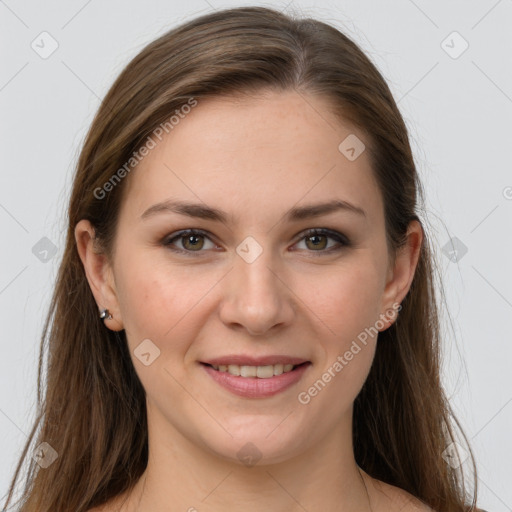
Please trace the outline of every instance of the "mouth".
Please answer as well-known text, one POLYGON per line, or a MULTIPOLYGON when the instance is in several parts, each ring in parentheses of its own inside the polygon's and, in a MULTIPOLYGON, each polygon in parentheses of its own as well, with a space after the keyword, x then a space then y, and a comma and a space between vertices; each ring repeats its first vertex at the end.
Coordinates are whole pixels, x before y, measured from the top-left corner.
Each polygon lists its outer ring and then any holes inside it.
POLYGON ((206 363, 200 363, 207 366, 218 372, 226 373, 238 377, 249 378, 268 379, 287 373, 295 371, 299 368, 310 364, 309 360, 299 364, 283 363, 256 366, 252 365, 224 364, 217 365, 206 363))
POLYGON ((290 362, 260 365, 228 364, 218 364, 201 362, 201 366, 213 381, 221 387, 235 395, 249 399, 268 398, 281 393, 299 383, 312 364, 309 360, 300 362, 294 364, 290 362))

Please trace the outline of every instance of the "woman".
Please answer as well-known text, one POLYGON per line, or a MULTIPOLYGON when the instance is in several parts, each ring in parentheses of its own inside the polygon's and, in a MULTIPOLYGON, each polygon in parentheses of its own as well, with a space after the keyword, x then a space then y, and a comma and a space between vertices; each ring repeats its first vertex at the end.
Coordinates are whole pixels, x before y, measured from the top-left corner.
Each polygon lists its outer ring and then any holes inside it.
MULTIPOLYGON (((157 39, 132 60, 110 89, 92 124, 79 159, 70 202, 66 248, 43 336, 49 345, 47 387, 31 437, 37 442, 20 511, 93 512, 261 510, 476 511, 476 473, 472 498, 466 490, 462 470, 474 462, 459 455, 454 419, 439 379, 439 323, 434 284, 434 263, 417 204, 421 189, 403 119, 382 76, 358 47, 337 29, 315 20, 295 20, 273 9, 250 7, 215 12, 188 22, 157 39)), ((14 477, 13 486, 29 451, 28 442, 14 477)))

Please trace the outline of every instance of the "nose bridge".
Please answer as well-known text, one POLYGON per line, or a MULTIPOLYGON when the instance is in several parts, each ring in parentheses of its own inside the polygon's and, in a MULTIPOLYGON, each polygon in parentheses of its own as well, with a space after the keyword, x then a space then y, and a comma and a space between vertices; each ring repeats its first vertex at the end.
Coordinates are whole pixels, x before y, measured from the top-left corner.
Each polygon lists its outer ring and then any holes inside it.
POLYGON ((252 334, 263 334, 277 324, 282 324, 290 321, 293 314, 293 309, 290 303, 290 295, 286 287, 276 275, 275 264, 270 250, 263 250, 263 247, 254 240, 247 239, 238 246, 233 268, 230 273, 228 291, 224 299, 221 316, 225 323, 242 325, 252 334))

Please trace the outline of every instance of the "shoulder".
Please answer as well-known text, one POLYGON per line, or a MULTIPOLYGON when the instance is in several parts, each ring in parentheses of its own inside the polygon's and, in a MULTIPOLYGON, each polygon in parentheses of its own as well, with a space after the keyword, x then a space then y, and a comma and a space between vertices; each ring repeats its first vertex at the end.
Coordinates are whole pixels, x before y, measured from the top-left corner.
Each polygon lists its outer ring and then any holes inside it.
POLYGON ((384 499, 383 497, 384 506, 382 510, 398 511, 403 512, 436 512, 432 508, 420 500, 403 489, 387 484, 382 483, 384 499))
MULTIPOLYGON (((417 498, 406 491, 397 487, 372 478, 365 474, 367 478, 371 480, 371 483, 380 496, 377 500, 378 506, 377 511, 409 512, 438 512, 417 498)), ((475 508, 471 512, 487 512, 485 509, 475 508)))
POLYGON ((435 512, 432 508, 417 498, 401 488, 388 484, 379 480, 374 479, 362 471, 363 477, 370 495, 372 503, 375 503, 374 511, 399 512, 435 512))

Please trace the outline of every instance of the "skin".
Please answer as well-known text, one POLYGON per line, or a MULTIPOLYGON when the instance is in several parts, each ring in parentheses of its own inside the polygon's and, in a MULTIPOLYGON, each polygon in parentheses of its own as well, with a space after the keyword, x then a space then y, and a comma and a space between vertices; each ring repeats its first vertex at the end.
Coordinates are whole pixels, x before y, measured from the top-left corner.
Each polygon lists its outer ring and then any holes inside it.
MULTIPOLYGON (((365 141, 363 134, 334 117, 325 99, 289 91, 202 100, 145 158, 127 179, 112 262, 93 249, 94 230, 87 220, 80 221, 75 228, 76 243, 98 308, 108 308, 114 319, 104 321, 107 329, 126 331, 133 364, 146 391, 149 435, 149 464, 135 488, 96 511, 226 511, 241 507, 248 512, 265 509, 277 512, 328 510, 428 510, 404 491, 377 481, 358 469, 354 459, 351 434, 353 403, 369 372, 378 336, 371 337, 353 359, 305 406, 297 400, 298 392, 305 391, 349 348, 358 335, 402 301, 411 286, 422 240, 421 226, 413 221, 409 227, 408 242, 393 261, 386 245, 383 202, 365 151, 352 162, 337 147, 350 133, 365 141), (230 353, 255 355, 282 354, 301 357, 312 362, 299 383, 270 398, 251 399, 234 395, 214 382, 198 362, 230 353), (169 198, 199 203, 224 210, 230 217, 226 223, 165 212, 141 220, 144 210, 169 198), (289 208, 325 202, 334 199, 346 200, 365 210, 365 216, 341 210, 318 217, 292 222, 284 220, 289 208), (177 237, 172 246, 192 254, 177 254, 163 243, 178 231, 190 228, 203 229, 212 235, 200 238, 195 246, 177 237), (335 239, 321 235, 317 247, 303 232, 310 228, 329 228, 347 236, 351 245, 342 247, 335 239), (249 264, 235 250, 246 237, 252 235, 264 252, 249 264), (146 367, 133 352, 147 338, 159 348, 161 354, 146 367), (251 468, 238 459, 237 453, 250 441, 262 458, 251 468)), ((388 319, 379 331, 387 329, 394 319, 388 319)))

